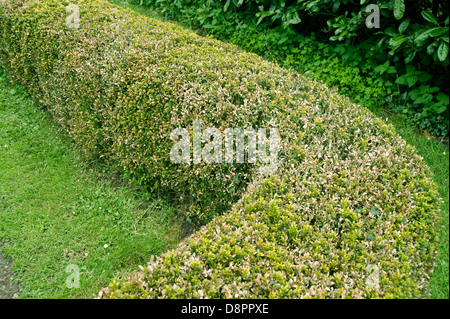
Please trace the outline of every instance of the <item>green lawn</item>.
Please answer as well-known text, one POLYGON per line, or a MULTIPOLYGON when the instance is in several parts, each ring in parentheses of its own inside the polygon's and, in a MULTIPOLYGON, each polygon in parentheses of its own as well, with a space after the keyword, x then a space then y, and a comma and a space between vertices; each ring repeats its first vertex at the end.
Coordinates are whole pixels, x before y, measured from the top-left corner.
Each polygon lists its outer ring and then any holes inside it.
POLYGON ((138 265, 145 265, 152 254, 158 254, 176 245, 180 237, 180 223, 172 207, 161 200, 149 198, 145 193, 124 184, 111 171, 97 163, 91 163, 82 156, 78 148, 70 142, 70 138, 51 120, 47 113, 31 103, 30 98, 18 88, 14 88, 8 81, 4 73, 0 73, 0 242, 6 243, 1 252, 13 260, 14 270, 22 288, 20 298, 90 298, 111 281, 114 275, 124 274, 137 269, 138 265), (76 265, 80 271, 80 284, 78 289, 66 287, 66 279, 72 272, 66 273, 66 267, 71 264, 76 265))

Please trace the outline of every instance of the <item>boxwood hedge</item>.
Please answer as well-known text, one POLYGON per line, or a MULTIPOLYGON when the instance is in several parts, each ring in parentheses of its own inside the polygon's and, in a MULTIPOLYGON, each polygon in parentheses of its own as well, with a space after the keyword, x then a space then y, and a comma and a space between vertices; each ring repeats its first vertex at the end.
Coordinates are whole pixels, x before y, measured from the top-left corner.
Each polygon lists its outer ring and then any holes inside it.
POLYGON ((376 297, 393 298, 426 296, 428 279, 436 257, 436 227, 438 215, 439 196, 429 170, 415 150, 396 134, 392 126, 320 83, 283 69, 252 54, 240 51, 234 46, 196 35, 176 25, 143 17, 102 0, 29 0, 7 1, 0 6, 0 60, 11 77, 28 89, 31 95, 53 115, 89 155, 102 158, 149 187, 173 194, 190 205, 189 215, 202 223, 212 220, 173 250, 151 260, 149 264, 127 278, 116 280, 99 293, 99 297, 116 298, 263 298, 376 297), (195 118, 220 130, 236 127, 277 127, 281 137, 280 163, 277 171, 269 176, 257 174, 257 164, 175 164, 170 161, 171 133, 177 127, 191 128, 195 118), (80 28, 68 28, 66 7, 70 4, 79 5, 80 28))

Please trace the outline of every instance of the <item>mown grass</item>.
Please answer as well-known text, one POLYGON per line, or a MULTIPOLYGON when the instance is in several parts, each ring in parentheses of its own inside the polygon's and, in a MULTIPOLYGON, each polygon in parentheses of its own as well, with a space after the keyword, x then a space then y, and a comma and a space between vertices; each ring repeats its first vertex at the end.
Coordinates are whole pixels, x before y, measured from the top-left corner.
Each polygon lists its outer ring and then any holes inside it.
POLYGON ((0 252, 13 260, 14 270, 21 286, 20 298, 90 298, 110 282, 113 278, 137 269, 138 265, 145 265, 151 255, 161 253, 179 243, 181 223, 170 205, 122 182, 113 171, 96 162, 89 162, 58 125, 54 123, 47 113, 33 104, 27 94, 10 83, 5 74, 0 71, 0 242, 5 244, 0 252), (66 285, 66 279, 74 272, 66 272, 66 267, 72 264, 80 269, 80 287, 69 289, 66 285))
MULTIPOLYGON (((381 107, 372 111, 377 115, 386 119, 393 124, 397 131, 410 145, 414 146, 430 168, 434 175, 434 179, 438 186, 443 202, 441 206, 441 220, 439 234, 440 239, 439 250, 439 256, 436 267, 432 276, 430 285, 430 289, 432 293, 432 298, 449 298, 449 185, 449 150, 448 146, 433 138, 425 135, 424 132, 418 130, 405 122, 399 115, 381 107)), ((160 14, 149 8, 135 4, 131 4, 123 0, 110 0, 111 2, 123 7, 127 7, 145 16, 161 20, 168 20, 160 14)), ((201 35, 207 34, 206 30, 193 29, 184 21, 171 21, 179 24, 201 35)))

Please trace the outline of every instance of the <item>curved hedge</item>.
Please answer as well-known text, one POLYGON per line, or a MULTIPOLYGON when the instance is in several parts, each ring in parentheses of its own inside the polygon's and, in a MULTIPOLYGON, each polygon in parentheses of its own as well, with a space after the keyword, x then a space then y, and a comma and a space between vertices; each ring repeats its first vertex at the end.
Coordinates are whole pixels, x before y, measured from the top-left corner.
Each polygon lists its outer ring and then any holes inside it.
POLYGON ((367 111, 344 102, 329 108, 322 115, 322 121, 304 118, 307 129, 305 135, 312 136, 307 143, 298 146, 303 161, 292 166, 286 162, 277 174, 268 178, 254 180, 241 200, 226 214, 217 218, 180 244, 178 248, 151 260, 148 265, 124 280, 117 280, 100 292, 99 297, 114 298, 411 298, 424 297, 436 250, 435 227, 438 195, 419 156, 381 120, 375 118, 367 111), (368 282, 370 264, 379 268, 379 287, 371 287, 368 282))
POLYGON ((198 36, 177 26, 143 17, 100 0, 69 1, 80 6, 81 29, 68 29, 65 24, 67 1, 7 1, 0 9, 0 60, 10 74, 47 108, 89 154, 102 157, 147 185, 188 197, 192 203, 191 214, 203 222, 231 207, 229 211, 214 220, 174 249, 152 260, 148 266, 124 280, 116 280, 99 295, 111 298, 160 297, 184 298, 301 297, 421 297, 427 294, 427 282, 434 265, 439 197, 430 172, 414 149, 403 141, 390 125, 321 84, 278 67, 252 54, 241 52, 234 46, 198 36), (177 127, 191 127, 194 118, 222 130, 231 127, 277 127, 281 137, 280 166, 272 176, 258 175, 252 165, 199 164, 175 165, 169 159, 171 145, 170 132, 177 127), (379 268, 379 283, 370 285, 368 269, 379 268))

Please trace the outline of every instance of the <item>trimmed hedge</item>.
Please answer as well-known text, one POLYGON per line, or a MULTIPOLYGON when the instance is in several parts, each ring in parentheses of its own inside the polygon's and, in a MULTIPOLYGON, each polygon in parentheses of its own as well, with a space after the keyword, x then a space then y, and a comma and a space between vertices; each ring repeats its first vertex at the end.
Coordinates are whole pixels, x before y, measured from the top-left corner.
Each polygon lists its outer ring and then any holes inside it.
POLYGON ((282 83, 294 76, 253 55, 245 54, 232 45, 219 45, 217 41, 196 36, 180 27, 141 17, 130 10, 123 10, 104 1, 22 1, 6 2, 2 17, 1 58, 8 72, 40 102, 47 107, 53 116, 90 155, 102 157, 139 182, 161 192, 174 192, 188 208, 193 220, 204 223, 219 213, 229 209, 232 203, 237 201, 251 177, 252 165, 197 164, 192 166, 173 164, 170 160, 170 150, 173 144, 169 134, 177 127, 192 128, 193 119, 201 119, 204 128, 213 126, 223 132, 225 128, 240 127, 262 127, 278 113, 272 106, 286 104, 277 97, 284 89, 282 83), (81 20, 80 30, 66 28, 66 7, 69 3, 79 5, 81 20))
POLYGON ((305 142, 297 145, 298 154, 302 161, 286 163, 274 177, 254 180, 241 200, 226 214, 217 218, 180 244, 178 248, 151 260, 148 265, 124 280, 116 280, 98 295, 104 298, 415 298, 427 296, 427 285, 436 251, 436 237, 435 230, 438 193, 415 150, 398 137, 391 128, 365 110, 346 103, 335 96, 328 108, 323 110, 321 119, 304 114, 305 132, 297 135, 305 142), (379 268, 379 287, 371 287, 368 283, 370 264, 379 268))
POLYGON ((192 201, 191 215, 203 223, 222 213, 175 249, 151 260, 147 267, 123 280, 117 280, 100 292, 99 297, 118 298, 241 298, 376 297, 393 298, 426 296, 428 279, 436 256, 436 225, 438 216, 439 196, 430 172, 419 155, 396 134, 392 126, 319 83, 265 61, 255 55, 239 51, 235 46, 198 36, 175 25, 143 17, 100 0, 69 1, 80 6, 81 29, 68 29, 65 24, 67 1, 7 1, 0 9, 0 60, 8 72, 36 98, 90 155, 104 158, 141 182, 161 190, 173 192, 192 201), (176 127, 191 127, 194 118, 222 130, 233 127, 277 127, 281 137, 280 165, 278 171, 270 176, 255 174, 256 166, 236 164, 209 164, 175 165, 169 160, 171 146, 170 133, 176 127), (379 268, 379 284, 370 286, 368 270, 374 266, 379 268))

